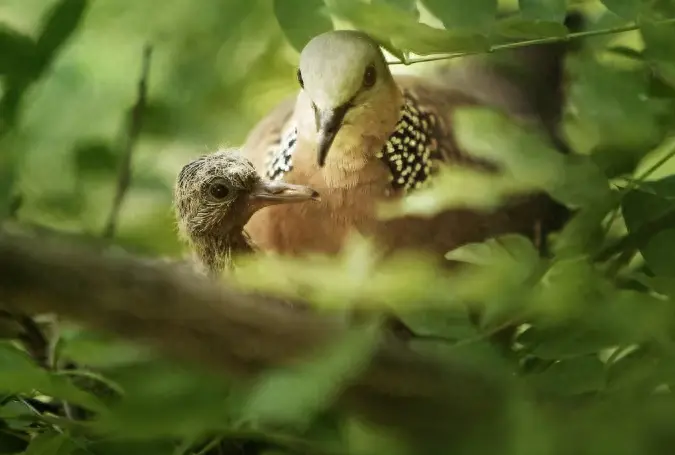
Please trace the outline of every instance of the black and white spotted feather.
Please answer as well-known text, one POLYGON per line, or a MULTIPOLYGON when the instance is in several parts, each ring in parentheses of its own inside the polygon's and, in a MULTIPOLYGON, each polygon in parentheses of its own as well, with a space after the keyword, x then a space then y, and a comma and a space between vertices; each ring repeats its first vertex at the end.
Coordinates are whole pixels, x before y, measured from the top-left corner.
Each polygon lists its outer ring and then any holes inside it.
MULTIPOLYGON (((420 107, 417 101, 411 94, 404 92, 405 101, 401 111, 401 116, 393 132, 383 148, 377 155, 387 166, 390 171, 390 180, 393 188, 408 190, 422 186, 431 175, 433 168, 433 161, 442 158, 437 140, 439 133, 438 119, 434 114, 420 107)), ((275 180, 283 178, 283 175, 292 169, 292 156, 295 148, 297 137, 297 130, 293 125, 283 134, 279 143, 268 152, 266 163, 266 177, 275 180)))

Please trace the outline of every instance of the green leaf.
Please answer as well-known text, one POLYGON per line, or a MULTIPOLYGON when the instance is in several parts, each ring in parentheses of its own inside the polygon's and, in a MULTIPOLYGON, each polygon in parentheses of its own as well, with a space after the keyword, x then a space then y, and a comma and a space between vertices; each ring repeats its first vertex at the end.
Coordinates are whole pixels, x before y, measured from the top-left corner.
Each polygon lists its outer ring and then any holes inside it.
POLYGON ((592 355, 562 360, 555 363, 544 371, 543 373, 535 374, 529 377, 532 383, 541 390, 545 392, 558 395, 567 396, 599 391, 604 387, 604 365, 596 356, 592 355))
POLYGON ((499 262, 505 262, 510 263, 514 261, 521 263, 534 263, 538 261, 539 256, 536 249, 530 240, 520 235, 513 234, 509 234, 496 238, 490 239, 482 243, 472 243, 458 248, 449 252, 445 255, 446 259, 478 265, 492 265, 499 262))
POLYGON ((30 77, 35 57, 35 45, 32 39, 28 36, 22 34, 10 28, 4 24, 0 23, 0 76, 5 75, 10 75, 16 78, 23 78, 30 77))
POLYGON ((0 390, 10 393, 31 393, 35 390, 52 397, 64 399, 72 403, 85 407, 90 410, 99 411, 103 409, 102 403, 94 396, 77 388, 66 378, 47 372, 35 364, 25 353, 6 343, 0 343, 0 390))
POLYGON ((565 18, 568 0, 519 0, 519 6, 522 16, 527 19, 548 21, 562 23, 565 18))
POLYGON ((672 24, 666 25, 657 25, 646 21, 642 21, 640 30, 645 44, 644 57, 651 63, 652 67, 661 78, 671 86, 675 88, 675 49, 672 44, 675 39, 675 28, 672 24))
POLYGON ((600 0, 606 8, 618 16, 624 19, 632 21, 636 19, 640 10, 641 4, 641 0, 600 0))
POLYGON ((372 3, 380 3, 387 4, 402 10, 407 13, 411 14, 417 19, 419 19, 419 11, 417 7, 417 0, 373 0, 372 3))
POLYGON ((333 30, 333 24, 331 18, 326 14, 323 0, 274 0, 274 12, 278 22, 284 34, 291 45, 299 52, 303 49, 306 44, 314 37, 325 32, 333 30))
POLYGON ((403 51, 407 51, 422 55, 437 53, 470 52, 479 52, 489 49, 489 43, 486 37, 476 33, 456 32, 438 29, 419 23, 413 15, 384 3, 369 4, 352 0, 327 0, 327 5, 332 13, 350 22, 357 28, 369 34, 379 41, 388 42, 403 51))
POLYGON ((668 105, 650 98, 648 94, 649 85, 647 76, 644 70, 621 70, 597 62, 589 58, 584 58, 571 67, 575 78, 570 90, 571 101, 575 115, 574 121, 595 143, 594 159, 609 178, 631 171, 646 152, 659 143, 665 131, 659 119, 668 112, 668 105))
POLYGON ((528 353, 544 359, 557 360, 572 358, 595 353, 612 346, 617 342, 616 338, 609 335, 596 328, 582 327, 575 320, 575 324, 545 329, 534 327, 529 328, 519 335, 517 341, 523 344, 528 353))
POLYGON ((138 441, 169 437, 181 437, 194 438, 209 432, 227 429, 238 411, 236 389, 220 375, 194 366, 173 362, 156 360, 151 362, 135 363, 106 370, 106 378, 118 385, 124 392, 122 398, 114 402, 97 419, 94 425, 98 431, 123 436, 125 441, 138 441))
POLYGON ((643 61, 644 57, 643 52, 634 48, 628 46, 614 45, 616 46, 611 46, 607 48, 608 52, 628 58, 632 60, 639 61, 643 61))
POLYGON ((37 52, 42 60, 42 69, 52 61, 58 51, 68 40, 76 30, 83 18, 89 4, 89 0, 60 0, 54 5, 46 15, 36 43, 37 52))
POLYGON ((514 17, 501 20, 497 23, 494 33, 507 38, 533 39, 544 38, 561 38, 566 36, 569 32, 565 25, 556 22, 541 20, 534 20, 522 19, 518 17, 514 17))
POLYGON ((29 443, 26 440, 8 432, 0 432, 0 454, 4 455, 15 454, 23 453, 29 443))
POLYGON ((116 172, 118 163, 117 155, 111 146, 105 142, 101 141, 82 141, 77 143, 73 151, 73 156, 76 169, 78 172, 86 175, 96 176, 105 175, 116 172))
POLYGON ((67 434, 54 432, 48 432, 41 434, 32 440, 23 455, 69 455, 78 447, 67 434))
POLYGON ((642 349, 638 348, 617 360, 613 362, 608 366, 607 377, 607 385, 609 390, 618 391, 628 388, 633 389, 638 387, 650 394, 655 387, 662 383, 669 382, 668 369, 663 367, 663 360, 647 349, 642 349))
POLYGON ((138 345, 122 341, 116 338, 107 337, 95 332, 77 330, 73 332, 66 331, 62 332, 59 347, 59 355, 77 363, 96 368, 109 368, 133 364, 152 359, 154 356, 150 350, 138 345))
POLYGON ((640 187, 629 192, 622 198, 622 211, 625 222, 629 232, 636 232, 645 224, 653 222, 675 210, 675 192, 668 189, 675 181, 675 176, 671 176, 660 181, 650 182, 644 182, 640 187))
POLYGON ((675 278, 675 262, 673 259, 675 256, 675 228, 661 231, 652 236, 646 245, 640 249, 642 254, 650 268, 658 275, 666 277, 671 277, 675 278))
POLYGON ((297 365, 273 374, 263 379, 256 385, 244 408, 244 418, 257 421, 306 425, 313 416, 328 407, 340 391, 344 383, 360 372, 368 364, 378 339, 378 332, 375 325, 360 329, 354 329, 343 338, 312 358, 297 365))
POLYGON ((476 0, 469 2, 461 0, 422 0, 423 5, 433 14, 442 21, 447 29, 464 29, 477 32, 483 32, 490 28, 496 18, 498 0, 476 0))

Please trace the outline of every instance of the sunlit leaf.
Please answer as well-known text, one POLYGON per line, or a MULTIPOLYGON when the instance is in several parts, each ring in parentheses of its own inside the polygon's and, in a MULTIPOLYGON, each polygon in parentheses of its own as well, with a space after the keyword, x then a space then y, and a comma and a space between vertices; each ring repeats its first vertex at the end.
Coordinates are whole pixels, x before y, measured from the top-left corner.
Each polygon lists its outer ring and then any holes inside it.
POLYGON ((538 253, 530 240, 520 235, 507 235, 494 239, 490 239, 483 243, 475 243, 460 247, 450 252, 445 255, 446 259, 469 263, 476 265, 487 265, 496 263, 501 261, 530 263, 538 261, 538 253))
POLYGON ((463 29, 475 31, 483 31, 491 26, 496 17, 497 8, 498 4, 497 0, 477 0, 469 2, 458 0, 422 0, 422 3, 437 17, 442 21, 446 28, 451 29, 463 29))
POLYGON ((391 42, 394 46, 404 51, 408 51, 423 55, 435 53, 472 52, 486 50, 490 47, 485 37, 476 33, 460 32, 439 29, 417 22, 415 16, 392 6, 382 3, 371 4, 350 0, 327 0, 327 5, 334 14, 352 23, 355 27, 368 33, 378 40, 391 42))
POLYGON ((332 21, 325 11, 325 6, 323 0, 274 0, 274 12, 278 22, 290 44, 299 52, 313 37, 333 29, 332 21))
POLYGON ((258 421, 278 423, 305 424, 318 412, 330 405, 346 382, 361 371, 368 364, 379 335, 374 326, 361 329, 355 329, 319 355, 298 365, 267 376, 256 385, 244 408, 244 418, 258 421))

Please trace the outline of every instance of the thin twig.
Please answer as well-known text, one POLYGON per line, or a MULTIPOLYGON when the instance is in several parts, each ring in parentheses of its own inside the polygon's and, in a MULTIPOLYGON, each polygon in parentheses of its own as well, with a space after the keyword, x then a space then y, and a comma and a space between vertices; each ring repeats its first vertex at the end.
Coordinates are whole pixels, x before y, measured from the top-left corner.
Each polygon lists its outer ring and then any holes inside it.
MULTIPOLYGON (((601 36, 628 32, 640 29, 640 24, 636 23, 630 25, 594 30, 571 33, 564 36, 541 38, 491 46, 486 50, 438 55, 409 59, 405 62, 401 61, 396 61, 388 62, 389 65, 397 65, 402 64, 407 65, 411 64, 453 59, 467 56, 492 53, 500 51, 510 50, 535 45, 540 45, 571 41, 577 39, 601 36)), ((675 24, 675 18, 671 18, 653 22, 654 25, 664 25, 675 24)))
POLYGON ((152 50, 151 45, 146 45, 144 49, 141 74, 138 85, 138 93, 136 102, 133 108, 131 119, 126 137, 123 159, 119 173, 117 189, 107 223, 103 233, 103 239, 112 239, 115 234, 118 219, 122 203, 131 181, 131 167, 133 151, 141 130, 142 116, 147 100, 147 88, 152 50))

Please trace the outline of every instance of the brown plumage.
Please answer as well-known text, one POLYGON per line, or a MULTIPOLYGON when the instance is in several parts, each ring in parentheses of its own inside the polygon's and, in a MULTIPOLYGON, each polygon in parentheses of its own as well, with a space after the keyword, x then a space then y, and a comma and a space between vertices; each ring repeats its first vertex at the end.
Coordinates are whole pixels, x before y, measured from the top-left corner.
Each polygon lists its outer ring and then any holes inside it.
POLYGON ((319 199, 318 193, 309 187, 265 179, 259 176, 252 164, 236 150, 220 150, 212 154, 202 156, 185 165, 178 174, 174 190, 174 203, 180 234, 190 245, 201 266, 211 276, 217 276, 227 267, 231 266, 233 258, 238 255, 253 252, 256 248, 243 228, 251 216, 260 209, 274 205, 292 203, 319 199))
POLYGON ((342 30, 316 36, 301 53, 298 77, 302 89, 295 100, 285 100, 251 131, 244 146, 244 152, 267 177, 312 186, 323 195, 319 204, 279 206, 253 216, 247 227, 253 239, 263 248, 294 255, 310 252, 336 253, 342 246, 348 232, 353 229, 373 238, 387 251, 408 248, 428 250, 442 259, 442 254, 458 246, 508 232, 517 232, 536 237, 543 224, 548 224, 561 208, 542 194, 519 199, 501 210, 489 214, 466 210, 450 210, 429 219, 410 217, 386 221, 377 220, 375 214, 376 202, 398 197, 426 183, 441 163, 476 168, 489 172, 497 171, 492 164, 474 159, 457 147, 451 127, 453 115, 458 107, 485 104, 474 96, 441 85, 436 81, 410 76, 392 76, 377 44, 363 33, 342 30))

